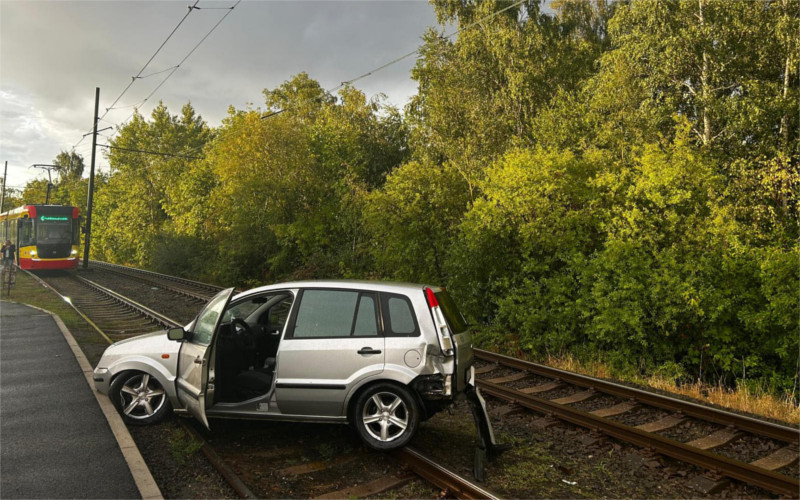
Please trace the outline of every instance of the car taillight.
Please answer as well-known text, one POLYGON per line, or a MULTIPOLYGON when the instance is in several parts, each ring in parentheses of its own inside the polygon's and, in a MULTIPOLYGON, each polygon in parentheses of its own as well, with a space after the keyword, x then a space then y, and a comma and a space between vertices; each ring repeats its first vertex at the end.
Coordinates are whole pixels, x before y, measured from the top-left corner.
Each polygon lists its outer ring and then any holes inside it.
POLYGON ((434 292, 429 288, 425 288, 425 291, 428 304, 431 309, 439 306, 438 300, 435 296, 434 292))
POLYGON ((454 354, 454 346, 451 334, 448 326, 435 295, 431 288, 426 287, 424 290, 429 307, 431 311, 441 348, 443 353, 448 356, 454 354))

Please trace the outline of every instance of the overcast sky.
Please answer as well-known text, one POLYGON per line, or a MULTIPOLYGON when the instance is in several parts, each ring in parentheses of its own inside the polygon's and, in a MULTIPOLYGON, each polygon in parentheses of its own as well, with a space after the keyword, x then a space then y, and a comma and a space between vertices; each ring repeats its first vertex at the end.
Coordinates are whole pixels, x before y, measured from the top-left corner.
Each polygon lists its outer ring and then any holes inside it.
MULTIPOLYGON (((0 166, 8 160, 8 186, 20 187, 43 172, 28 168, 33 163, 51 163, 61 150, 70 150, 92 126, 95 87, 100 87, 100 115, 114 101, 180 21, 194 0, 160 1, 0 1, 0 166)), ((273 88, 303 70, 328 89, 418 48, 426 28, 437 25, 432 7, 423 0, 383 1, 246 1, 242 1, 141 109, 145 117, 161 99, 174 115, 188 101, 211 126, 217 126, 231 104, 238 108, 263 104, 262 89, 273 88)), ((202 0, 146 69, 142 77, 174 67, 227 12, 216 8, 233 6, 235 1, 202 0)), ((392 104, 403 106, 417 88, 409 73, 416 59, 412 57, 355 84, 369 96, 384 92, 392 104)), ((130 116, 133 105, 141 102, 166 77, 167 72, 137 80, 105 118, 99 129, 122 122, 130 116)), ((89 166, 91 138, 87 137, 75 148, 89 166)), ((108 165, 98 149, 98 167, 108 165)))

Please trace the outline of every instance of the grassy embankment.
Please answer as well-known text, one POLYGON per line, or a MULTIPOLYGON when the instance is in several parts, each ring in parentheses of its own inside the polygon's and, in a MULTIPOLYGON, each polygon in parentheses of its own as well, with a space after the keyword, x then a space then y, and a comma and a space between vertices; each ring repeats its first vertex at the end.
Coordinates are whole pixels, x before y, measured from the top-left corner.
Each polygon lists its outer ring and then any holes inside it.
MULTIPOLYGON (((672 393, 678 394, 721 406, 794 424, 800 424, 800 407, 792 403, 790 398, 779 398, 763 392, 755 392, 745 386, 732 390, 719 386, 712 386, 697 383, 678 386, 673 381, 656 376, 652 377, 622 380, 672 393)), ((80 317, 71 306, 23 272, 18 272, 16 287, 12 290, 10 300, 36 306, 58 314, 70 330, 91 363, 95 366, 108 342, 80 317)), ((621 379, 608 366, 601 363, 582 363, 572 358, 551 358, 543 361, 549 366, 592 376, 609 379, 621 379)), ((2 299, 9 300, 3 292, 2 299)))

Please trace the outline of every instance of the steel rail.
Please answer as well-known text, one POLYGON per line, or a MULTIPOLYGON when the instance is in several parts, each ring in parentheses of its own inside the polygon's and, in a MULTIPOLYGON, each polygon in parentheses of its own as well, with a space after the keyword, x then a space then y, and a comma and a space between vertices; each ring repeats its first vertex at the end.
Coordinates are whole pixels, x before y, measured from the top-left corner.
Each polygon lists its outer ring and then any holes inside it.
POLYGON ((202 443, 201 450, 212 465, 222 476, 226 481, 234 490, 241 499, 254 499, 258 497, 239 477, 216 452, 211 445, 192 425, 188 423, 182 418, 176 417, 181 426, 196 440, 202 443))
POLYGON ((563 405, 529 395, 513 389, 478 379, 477 384, 484 393, 536 411, 555 416, 571 423, 594 430, 635 445, 652 449, 664 455, 708 469, 719 471, 726 476, 784 495, 795 497, 800 489, 800 480, 721 456, 651 433, 563 405))
MULTIPOLYGON (((109 267, 103 270, 112 273, 118 276, 123 276, 128 279, 136 281, 167 290, 176 294, 193 299, 202 301, 204 303, 208 302, 214 295, 204 295, 182 288, 177 287, 173 284, 156 281, 147 277, 149 275, 140 275, 141 273, 123 271, 114 267, 109 267)), ((164 280, 168 281, 172 280, 164 280)))
POLYGON ((463 499, 484 499, 495 500, 501 498, 488 490, 460 476, 454 472, 430 459, 411 447, 407 446, 395 452, 415 473, 440 488, 463 499))
POLYGON ((139 274, 148 275, 171 281, 187 284, 198 288, 211 290, 214 294, 224 289, 223 287, 179 277, 164 274, 132 267, 125 266, 99 261, 93 261, 90 262, 101 267, 122 269, 128 271, 139 274))
POLYGON ((604 393, 627 399, 634 399, 645 404, 680 413, 689 416, 727 426, 732 425, 741 430, 751 433, 789 443, 797 443, 800 438, 800 431, 796 428, 781 425, 693 403, 599 379, 562 370, 474 348, 475 358, 497 363, 554 379, 559 379, 570 384, 595 389, 604 393))
POLYGON ((168 328, 180 327, 184 326, 175 321, 159 313, 120 294, 84 278, 78 276, 77 278, 91 287, 105 294, 115 300, 126 306, 134 309, 141 314, 168 328))

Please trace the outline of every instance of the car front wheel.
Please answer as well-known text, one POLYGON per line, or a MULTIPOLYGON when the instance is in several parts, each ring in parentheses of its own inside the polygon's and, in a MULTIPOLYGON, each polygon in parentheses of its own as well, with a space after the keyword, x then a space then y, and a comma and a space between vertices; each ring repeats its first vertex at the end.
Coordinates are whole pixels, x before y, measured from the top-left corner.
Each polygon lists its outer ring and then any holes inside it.
POLYGON ((143 372, 130 371, 122 374, 115 378, 110 387, 110 397, 122 418, 127 424, 142 425, 157 423, 165 417, 171 406, 167 395, 164 389, 155 377, 143 372))
POLYGON ((358 397, 353 414, 354 424, 359 435, 368 446, 377 450, 390 450, 405 446, 412 438, 416 430, 419 419, 419 408, 415 398, 405 387, 387 383, 381 383, 370 387, 358 397))

